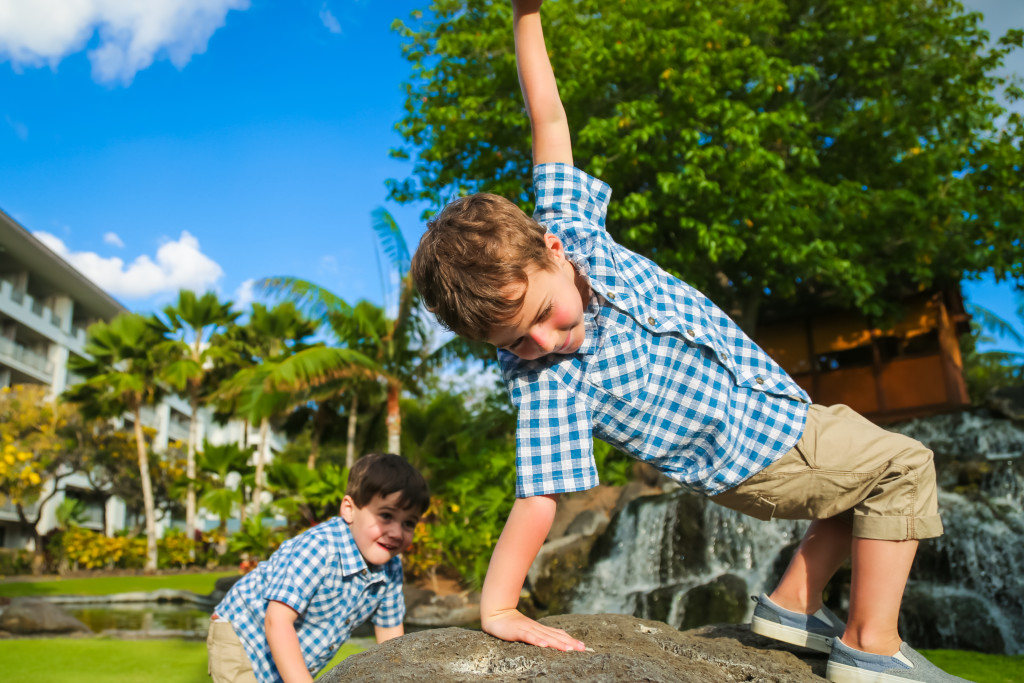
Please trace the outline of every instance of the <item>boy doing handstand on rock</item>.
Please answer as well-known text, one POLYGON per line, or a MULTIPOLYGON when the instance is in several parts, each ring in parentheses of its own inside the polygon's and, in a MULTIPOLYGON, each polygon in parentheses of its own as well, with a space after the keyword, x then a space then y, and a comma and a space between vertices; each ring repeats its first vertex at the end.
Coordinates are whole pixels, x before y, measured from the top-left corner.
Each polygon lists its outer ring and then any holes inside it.
POLYGON ((756 517, 814 520, 776 590, 759 598, 752 625, 754 632, 831 653, 827 673, 833 681, 954 681, 901 641, 896 626, 904 587, 920 539, 941 535, 931 451, 912 439, 884 431, 846 407, 811 405, 806 393, 705 296, 651 262, 615 243, 604 228, 610 187, 573 167, 569 128, 545 46, 539 12, 541 0, 513 1, 515 46, 520 82, 532 128, 536 209, 533 220, 504 198, 481 194, 454 200, 429 225, 411 265, 417 287, 440 322, 460 335, 494 344, 512 401, 518 407, 516 500, 491 559, 481 598, 481 627, 495 637, 565 650, 584 650, 584 644, 561 630, 539 624, 516 610, 525 576, 551 526, 559 493, 585 490, 599 484, 591 448, 593 434, 720 504, 756 517), (845 625, 821 604, 824 585, 847 558, 852 558, 851 608, 845 625))

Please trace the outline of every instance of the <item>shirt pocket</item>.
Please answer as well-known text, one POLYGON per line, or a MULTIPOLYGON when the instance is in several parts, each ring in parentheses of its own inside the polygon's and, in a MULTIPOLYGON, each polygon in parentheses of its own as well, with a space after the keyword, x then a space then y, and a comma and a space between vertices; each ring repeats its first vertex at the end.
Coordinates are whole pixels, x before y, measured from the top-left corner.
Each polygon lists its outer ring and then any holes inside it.
POLYGON ((587 381, 599 389, 626 402, 633 402, 646 388, 650 375, 650 361, 648 345, 640 335, 624 330, 611 330, 599 349, 591 359, 586 377, 587 381))

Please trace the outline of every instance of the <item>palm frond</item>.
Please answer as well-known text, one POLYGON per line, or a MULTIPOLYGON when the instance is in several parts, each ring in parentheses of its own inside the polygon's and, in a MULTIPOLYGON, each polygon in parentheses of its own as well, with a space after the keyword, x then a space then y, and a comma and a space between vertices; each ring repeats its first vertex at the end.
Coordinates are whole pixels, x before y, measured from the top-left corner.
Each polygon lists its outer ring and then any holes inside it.
POLYGON ((344 312, 352 308, 344 299, 329 290, 307 280, 289 276, 273 276, 258 280, 254 285, 265 294, 272 297, 289 300, 304 314, 318 321, 326 321, 333 312, 344 312))
POLYGON ((372 212, 372 227, 377 235, 380 244, 389 259, 391 264, 398 272, 400 279, 405 277, 409 270, 411 257, 403 235, 393 216, 384 207, 379 207, 372 212))
POLYGON ((983 330, 994 334, 998 337, 1008 338, 1019 344, 1024 344, 1024 335, 1017 331, 1011 323, 1007 321, 991 310, 977 304, 967 304, 968 311, 977 321, 983 330))

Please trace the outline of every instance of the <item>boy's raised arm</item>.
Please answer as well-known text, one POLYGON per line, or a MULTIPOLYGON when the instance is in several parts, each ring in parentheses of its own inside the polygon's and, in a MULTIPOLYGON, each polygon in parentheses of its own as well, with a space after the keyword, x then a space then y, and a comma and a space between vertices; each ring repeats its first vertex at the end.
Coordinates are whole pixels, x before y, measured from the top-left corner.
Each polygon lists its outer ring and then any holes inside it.
POLYGON ((493 553, 482 590, 481 605, 481 626, 485 632, 507 641, 520 642, 567 651, 584 649, 584 644, 562 630, 543 625, 525 616, 516 609, 526 575, 549 531, 554 517, 557 502, 555 496, 536 496, 516 500, 493 553))
POLYGON ((533 133, 533 164, 555 162, 573 164, 571 138, 568 124, 546 48, 540 18, 540 6, 543 0, 512 0, 513 10, 513 24, 518 74, 533 133))

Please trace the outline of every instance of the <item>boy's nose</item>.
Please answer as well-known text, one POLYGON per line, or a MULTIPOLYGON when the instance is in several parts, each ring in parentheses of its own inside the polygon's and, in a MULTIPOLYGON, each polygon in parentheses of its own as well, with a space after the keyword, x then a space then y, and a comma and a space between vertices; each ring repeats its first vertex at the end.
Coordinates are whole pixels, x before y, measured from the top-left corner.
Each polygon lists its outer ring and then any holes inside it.
POLYGON ((554 335, 552 330, 539 326, 535 326, 531 330, 529 335, 534 344, 542 351, 546 353, 552 351, 554 347, 554 335))

